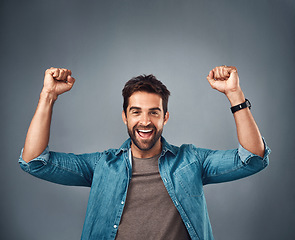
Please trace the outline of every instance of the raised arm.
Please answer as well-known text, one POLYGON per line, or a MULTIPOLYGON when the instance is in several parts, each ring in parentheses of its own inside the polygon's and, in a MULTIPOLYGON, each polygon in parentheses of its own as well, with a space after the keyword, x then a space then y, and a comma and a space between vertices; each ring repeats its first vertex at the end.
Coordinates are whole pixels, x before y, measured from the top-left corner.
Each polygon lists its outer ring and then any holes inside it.
POLYGON ((38 156, 44 151, 47 146, 49 141, 51 120, 52 115, 52 111, 54 103, 57 99, 58 95, 70 90, 74 84, 75 80, 71 75, 71 71, 66 69, 60 68, 50 68, 45 71, 44 82, 43 88, 41 92, 39 100, 36 111, 34 115, 28 130, 26 138, 23 152, 22 156, 24 161, 28 162, 38 156))
MULTIPOLYGON (((221 66, 215 68, 208 73, 207 79, 213 89, 215 89, 225 94, 230 102, 231 106, 235 106, 245 102, 245 98, 243 93, 239 84, 239 78, 238 73, 236 68, 232 66, 221 66)), ((264 155, 264 144, 259 130, 257 126, 249 108, 248 107, 235 112, 234 115, 237 131, 238 139, 241 145, 246 149, 256 155, 263 157, 264 155)))

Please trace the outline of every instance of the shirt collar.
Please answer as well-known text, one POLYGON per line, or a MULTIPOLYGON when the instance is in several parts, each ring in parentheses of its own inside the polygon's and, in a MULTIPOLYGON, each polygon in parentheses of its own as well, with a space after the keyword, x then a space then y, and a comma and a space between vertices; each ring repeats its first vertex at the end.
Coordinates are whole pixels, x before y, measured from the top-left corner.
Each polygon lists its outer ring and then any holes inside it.
POLYGON ((130 138, 126 140, 116 152, 115 155, 117 155, 121 152, 128 151, 130 148, 131 144, 131 140, 130 138))
POLYGON ((172 154, 176 156, 177 154, 177 148, 175 146, 171 145, 166 141, 164 137, 161 137, 162 147, 162 154, 160 155, 165 155, 168 151, 172 153, 172 154))

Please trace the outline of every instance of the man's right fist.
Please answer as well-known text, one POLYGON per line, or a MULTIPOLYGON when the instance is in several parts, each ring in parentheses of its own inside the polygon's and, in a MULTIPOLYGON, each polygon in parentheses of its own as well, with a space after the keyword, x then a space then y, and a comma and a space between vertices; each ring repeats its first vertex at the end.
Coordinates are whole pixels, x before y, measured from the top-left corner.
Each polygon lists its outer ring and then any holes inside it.
POLYGON ((75 80, 71 75, 72 74, 71 70, 66 69, 62 68, 55 68, 51 67, 51 68, 46 70, 45 72, 43 89, 42 92, 52 95, 52 98, 53 96, 55 101, 59 95, 65 92, 70 90, 73 87, 75 80))

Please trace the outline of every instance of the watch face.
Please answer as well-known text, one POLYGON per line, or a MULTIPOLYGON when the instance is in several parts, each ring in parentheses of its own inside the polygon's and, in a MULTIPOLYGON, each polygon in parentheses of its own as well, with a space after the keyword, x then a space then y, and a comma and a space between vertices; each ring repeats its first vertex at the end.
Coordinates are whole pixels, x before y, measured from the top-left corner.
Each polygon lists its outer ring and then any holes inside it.
POLYGON ((251 109, 251 104, 249 100, 247 98, 246 100, 246 106, 250 108, 248 109, 251 109))

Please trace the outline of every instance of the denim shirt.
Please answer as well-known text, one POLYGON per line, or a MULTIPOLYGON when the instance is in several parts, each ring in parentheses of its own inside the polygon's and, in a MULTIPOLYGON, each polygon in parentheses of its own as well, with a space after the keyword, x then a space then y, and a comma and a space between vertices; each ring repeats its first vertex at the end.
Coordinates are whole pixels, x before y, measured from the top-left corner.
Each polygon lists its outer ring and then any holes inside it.
MULTIPOLYGON (((131 152, 130 148, 131 140, 129 139, 118 149, 111 149, 101 152, 77 155, 70 153, 49 152, 48 148, 39 156, 28 163, 24 162, 21 155, 19 162, 22 169, 39 178, 60 184, 91 187, 83 230, 81 239, 115 239, 126 199, 128 187, 132 175, 131 152)), ((190 144, 185 144, 178 147, 169 144, 162 137, 162 151, 158 162, 161 178, 192 239, 213 239, 203 188, 205 184, 230 181, 251 175, 265 168, 269 162, 268 156, 270 149, 265 145, 265 154, 263 158, 249 152, 240 145, 238 149, 230 150, 212 150, 200 148, 190 144)))

